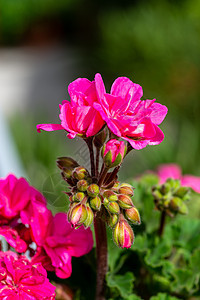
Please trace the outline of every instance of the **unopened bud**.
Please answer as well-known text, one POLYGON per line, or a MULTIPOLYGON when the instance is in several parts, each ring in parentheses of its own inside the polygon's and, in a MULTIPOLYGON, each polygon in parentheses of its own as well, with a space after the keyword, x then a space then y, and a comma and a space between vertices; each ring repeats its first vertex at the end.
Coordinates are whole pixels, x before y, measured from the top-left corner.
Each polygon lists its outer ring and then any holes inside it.
POLYGON ((132 229, 128 223, 124 218, 120 217, 120 219, 116 225, 113 231, 113 237, 114 241, 118 247, 123 248, 129 248, 132 246, 134 239, 134 234, 132 229))
POLYGON ((118 194, 118 202, 121 208, 126 209, 128 209, 134 206, 133 205, 131 198, 127 195, 124 195, 120 194, 119 196, 118 194))
POLYGON ((84 167, 78 166, 80 167, 75 168, 73 172, 73 177, 78 180, 81 180, 87 178, 88 174, 88 172, 84 167))
POLYGON ((120 212, 120 208, 117 202, 109 202, 107 206, 106 207, 109 212, 113 214, 119 214, 120 212))
POLYGON ((118 199, 117 194, 110 190, 105 190, 103 194, 103 197, 108 199, 110 201, 117 201, 118 199))
POLYGON ((119 191, 118 189, 119 194, 125 194, 123 195, 133 196, 134 192, 133 193, 133 188, 130 184, 126 183, 122 183, 120 186, 119 191))
POLYGON ((110 215, 108 220, 108 224, 112 229, 117 223, 119 218, 117 214, 113 214, 111 215, 110 215))
POLYGON ((134 224, 140 225, 141 223, 140 215, 136 207, 131 207, 133 208, 127 209, 125 211, 125 216, 128 220, 134 224))
POLYGON ((85 228, 86 228, 90 227, 93 221, 94 217, 93 211, 92 210, 89 205, 86 205, 87 215, 87 217, 83 224, 84 224, 85 228))
POLYGON ((92 197, 96 197, 99 193, 99 186, 96 184, 90 184, 88 188, 87 189, 88 196, 92 197))
POLYGON ((185 203, 182 202, 180 206, 179 207, 179 213, 184 214, 188 214, 188 208, 185 203))
POLYGON ((115 139, 111 139, 113 140, 109 140, 103 147, 102 150, 102 154, 103 160, 106 166, 109 168, 115 167, 121 163, 126 153, 127 148, 124 142, 123 141, 119 141, 115 139))
POLYGON ((188 195, 189 189, 188 187, 184 187, 182 186, 178 188, 174 195, 180 198, 184 198, 186 195, 187 193, 188 195))
POLYGON ((73 195, 73 201, 80 202, 84 199, 85 195, 83 192, 77 192, 77 193, 73 195))
POLYGON ((88 187, 88 182, 86 180, 82 179, 83 180, 79 180, 77 183, 77 189, 82 192, 86 191, 88 187))
POLYGON ((105 127, 104 129, 99 132, 101 133, 96 134, 94 138, 94 143, 95 147, 100 148, 102 147, 106 140, 107 136, 107 130, 105 127))
POLYGON ((87 217, 87 212, 86 207, 85 205, 80 203, 81 204, 74 205, 76 206, 71 207, 68 213, 68 219, 74 227, 76 227, 84 223, 87 217))
POLYGON ((164 195, 168 193, 169 192, 171 188, 170 184, 166 182, 167 183, 162 184, 160 188, 160 192, 164 195))
POLYGON ((101 198, 98 196, 95 197, 90 199, 90 205, 93 210, 99 211, 101 207, 101 198))
POLYGON ((181 206, 182 202, 182 200, 181 199, 177 197, 173 197, 170 201, 169 206, 171 207, 169 208, 176 212, 179 211, 179 207, 181 206))
POLYGON ((57 166, 62 170, 66 170, 68 169, 73 170, 75 168, 79 166, 77 162, 71 158, 69 157, 59 157, 57 160, 57 166))

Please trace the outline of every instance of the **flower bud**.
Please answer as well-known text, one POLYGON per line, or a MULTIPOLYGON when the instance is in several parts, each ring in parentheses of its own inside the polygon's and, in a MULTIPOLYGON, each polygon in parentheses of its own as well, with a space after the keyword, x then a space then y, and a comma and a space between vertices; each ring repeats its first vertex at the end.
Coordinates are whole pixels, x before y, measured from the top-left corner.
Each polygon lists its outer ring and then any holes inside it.
POLYGON ((112 229, 117 223, 119 218, 117 214, 113 214, 111 215, 110 215, 108 220, 108 224, 112 229))
POLYGON ((123 141, 119 141, 115 139, 111 139, 113 140, 110 140, 103 146, 102 153, 103 160, 105 164, 108 168, 111 168, 121 164, 122 161, 126 153, 127 148, 124 142, 123 141))
POLYGON ((189 189, 190 188, 186 187, 180 186, 182 187, 179 187, 176 191, 174 195, 180 198, 184 198, 189 191, 189 189))
POLYGON ((113 214, 119 214, 120 212, 120 208, 117 202, 109 202, 107 206, 106 207, 109 212, 113 214))
POLYGON ((110 201, 118 201, 118 197, 117 194, 110 190, 105 190, 103 194, 103 197, 108 199, 110 201))
POLYGON ((89 228, 87 227, 91 226, 92 222, 93 222, 94 216, 93 212, 89 205, 86 205, 87 215, 87 217, 83 224, 85 227, 85 228, 89 228))
POLYGON ((118 202, 121 208, 126 209, 128 209, 134 206, 133 205, 131 198, 129 196, 120 194, 119 196, 118 194, 118 202))
POLYGON ((126 183, 122 183, 119 188, 119 191, 118 189, 119 194, 125 194, 123 195, 133 196, 134 192, 133 193, 133 188, 130 184, 126 183))
POLYGON ((140 215, 136 207, 131 207, 133 208, 127 209, 125 211, 125 215, 126 219, 127 219, 134 224, 140 225, 141 223, 140 215))
POLYGON ((78 180, 81 180, 87 178, 88 174, 88 172, 84 167, 78 166, 80 167, 76 167, 73 171, 73 177, 78 180))
POLYGON ((184 214, 188 214, 188 208, 185 203, 182 202, 180 206, 179 207, 179 213, 184 214))
POLYGON ((134 239, 134 234, 132 229, 128 223, 124 218, 120 216, 120 218, 113 231, 113 239, 117 246, 121 248, 129 248, 132 246, 134 239))
POLYGON ((100 148, 102 147, 106 140, 107 136, 107 130, 105 127, 104 129, 99 132, 99 133, 95 135, 94 139, 94 143, 95 147, 100 148))
POLYGON ((62 170, 66 170, 68 169, 73 170, 75 168, 79 166, 77 162, 71 158, 69 157, 59 157, 57 160, 57 166, 62 170))
POLYGON ((99 186, 96 184, 90 184, 88 188, 87 189, 88 196, 92 197, 96 197, 99 193, 100 189, 99 191, 99 186))
POLYGON ((80 202, 84 199, 85 195, 83 192, 77 192, 77 193, 73 195, 73 201, 80 202))
POLYGON ((87 217, 87 212, 86 207, 85 205, 80 203, 81 204, 76 204, 76 205, 71 207, 68 213, 68 219, 74 227, 76 227, 84 223, 87 217))
POLYGON ((82 192, 86 191, 88 187, 88 182, 86 180, 82 179, 83 180, 79 180, 77 183, 77 189, 82 192))
POLYGON ((93 210, 98 211, 100 210, 101 206, 101 198, 98 196, 95 197, 90 199, 90 205, 93 210))

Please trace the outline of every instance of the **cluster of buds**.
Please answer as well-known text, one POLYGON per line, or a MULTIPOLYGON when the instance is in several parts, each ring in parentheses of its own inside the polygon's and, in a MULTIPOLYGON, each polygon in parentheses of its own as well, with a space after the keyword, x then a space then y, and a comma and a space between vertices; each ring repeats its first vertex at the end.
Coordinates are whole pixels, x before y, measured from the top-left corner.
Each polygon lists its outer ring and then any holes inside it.
POLYGON ((181 186, 180 182, 181 181, 170 178, 168 178, 165 183, 161 185, 157 185, 152 188, 152 193, 154 198, 154 202, 156 206, 157 209, 161 211, 165 211, 168 215, 172 217, 178 213, 182 214, 186 214, 188 213, 188 209, 186 204, 184 203, 190 199, 189 190, 189 189, 190 188, 181 186))

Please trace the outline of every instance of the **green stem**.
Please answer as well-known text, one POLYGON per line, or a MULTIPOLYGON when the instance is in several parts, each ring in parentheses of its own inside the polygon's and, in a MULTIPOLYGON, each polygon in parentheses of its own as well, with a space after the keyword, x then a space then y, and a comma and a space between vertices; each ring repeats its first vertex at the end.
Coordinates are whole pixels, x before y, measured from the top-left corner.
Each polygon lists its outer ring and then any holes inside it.
POLYGON ((158 232, 158 235, 161 237, 163 234, 165 225, 166 217, 166 212, 164 211, 162 211, 160 219, 160 224, 158 232))
POLYGON ((96 289, 96 300, 105 300, 105 278, 107 271, 108 266, 107 265, 107 241, 106 226, 104 221, 97 215, 94 220, 94 225, 96 241, 96 250, 97 268, 96 289))

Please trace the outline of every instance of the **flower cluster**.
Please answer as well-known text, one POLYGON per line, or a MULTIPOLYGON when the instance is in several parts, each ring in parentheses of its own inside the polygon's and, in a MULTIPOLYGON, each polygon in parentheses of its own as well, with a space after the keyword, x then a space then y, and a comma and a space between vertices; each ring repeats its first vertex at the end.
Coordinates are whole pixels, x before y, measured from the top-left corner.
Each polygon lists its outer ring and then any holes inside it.
POLYGON ((72 256, 81 256, 89 252, 93 246, 92 232, 88 228, 87 230, 82 227, 76 230, 72 228, 70 224, 67 220, 67 215, 64 213, 59 213, 53 216, 50 210, 47 210, 46 201, 42 194, 31 186, 28 183, 24 178, 17 179, 13 174, 4 179, 0 179, 0 233, 17 253, 24 253, 31 257, 32 262, 42 263, 43 267, 47 270, 51 271, 55 271, 58 277, 65 278, 69 277, 72 271, 71 262, 72 256))
POLYGON ((73 138, 76 136, 82 137, 87 144, 90 152, 91 166, 91 173, 71 158, 67 157, 60 157, 57 162, 58 166, 62 171, 62 175, 65 181, 72 187, 68 194, 70 202, 68 214, 68 219, 72 226, 76 228, 82 225, 87 228, 93 223, 94 218, 99 218, 106 222, 113 230, 113 239, 118 246, 122 248, 130 248, 134 240, 134 235, 129 222, 136 224, 140 224, 140 216, 138 210, 132 203, 133 190, 131 186, 125 183, 121 184, 117 179, 117 174, 124 158, 131 149, 141 149, 148 145, 156 145, 162 142, 164 135, 158 126, 163 120, 167 113, 167 108, 161 104, 155 103, 155 100, 140 100, 143 94, 141 86, 134 83, 126 77, 119 77, 112 85, 110 93, 107 93, 102 79, 101 74, 96 74, 95 78, 92 82, 85 78, 80 78, 71 83, 68 88, 71 101, 64 101, 60 107, 60 116, 61 124, 40 124, 36 126, 39 133, 42 130, 50 131, 63 129, 67 131, 68 138, 73 138), (102 167, 99 171, 99 155, 101 151, 102 157, 102 167), (96 161, 94 158, 94 152, 93 147, 96 147, 96 161))
POLYGON ((102 78, 100 74, 96 74, 95 78, 92 82, 85 78, 79 78, 71 83, 68 88, 71 102, 65 100, 60 107, 60 116, 61 124, 40 124, 36 126, 39 133, 42 130, 48 131, 61 130, 66 130, 68 133, 68 138, 73 138, 77 135, 86 138, 96 135, 106 123, 111 132, 118 137, 128 141, 134 149, 141 149, 148 145, 156 145, 162 142, 164 137, 163 133, 158 126, 163 120, 167 113, 167 107, 155 102, 155 99, 151 100, 141 100, 143 93, 141 86, 132 82, 131 80, 125 77, 120 77, 115 80, 111 88, 110 93, 106 93, 105 87, 102 78))
POLYGON ((45 300, 51 300, 55 299, 55 287, 51 284, 47 278, 47 274, 45 270, 40 263, 38 264, 33 264, 24 256, 18 256, 12 252, 0 252, 0 297, 2 300, 11 299, 22 299, 45 300))

